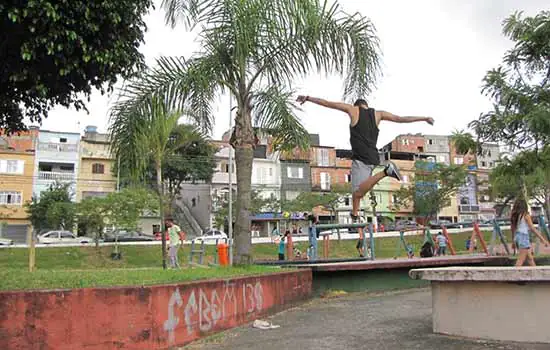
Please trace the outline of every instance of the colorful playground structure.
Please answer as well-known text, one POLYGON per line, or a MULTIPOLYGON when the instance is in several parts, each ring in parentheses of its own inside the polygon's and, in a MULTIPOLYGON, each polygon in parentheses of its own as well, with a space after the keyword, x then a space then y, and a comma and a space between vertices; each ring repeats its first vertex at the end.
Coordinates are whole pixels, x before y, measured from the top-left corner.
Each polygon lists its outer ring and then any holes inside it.
MULTIPOLYGON (((355 260, 375 260, 375 235, 372 223, 335 224, 315 224, 310 220, 308 239, 307 260, 310 262, 328 261, 330 256, 330 239, 331 235, 343 229, 357 229, 359 234, 359 242, 358 246, 365 252, 364 257, 355 260), (322 256, 319 256, 319 240, 322 236, 322 256)), ((503 255, 509 256, 513 254, 498 222, 494 219, 493 224, 491 240, 488 245, 480 228, 477 222, 473 224, 471 235, 467 249, 473 254, 479 243, 482 253, 488 256, 503 255), (502 251, 497 251, 498 245, 502 245, 502 251)), ((401 249, 404 249, 409 259, 413 259, 415 255, 413 246, 407 242, 407 230, 401 230, 397 242, 396 251, 394 257, 395 260, 401 253, 401 249)), ((457 250, 453 242, 452 236, 443 224, 441 227, 441 234, 446 237, 448 251, 451 256, 457 255, 457 250)), ((423 245, 427 242, 436 249, 438 243, 434 241, 432 234, 428 228, 424 228, 422 233, 424 238, 423 245)), ((292 235, 287 237, 287 254, 288 260, 294 260, 294 245, 292 239, 292 235)), ((550 234, 544 216, 539 216, 539 226, 541 230, 550 241, 550 234)), ((536 241, 535 248, 535 255, 538 255, 539 245, 536 241)))

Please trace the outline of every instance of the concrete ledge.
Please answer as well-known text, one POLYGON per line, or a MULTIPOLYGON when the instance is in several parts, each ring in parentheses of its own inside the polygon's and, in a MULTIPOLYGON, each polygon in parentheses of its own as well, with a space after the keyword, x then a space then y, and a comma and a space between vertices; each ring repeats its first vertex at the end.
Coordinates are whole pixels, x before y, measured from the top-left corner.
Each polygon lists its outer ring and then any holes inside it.
POLYGON ((469 281, 502 282, 550 282, 550 266, 544 266, 542 267, 524 267, 520 268, 512 267, 451 267, 441 268, 419 269, 414 269, 409 272, 409 276, 414 279, 420 279, 432 281, 469 281))
POLYGON ((207 280, 181 284, 134 287, 94 288, 54 290, 17 291, 0 293, 0 349, 98 349, 165 349, 184 345, 203 336, 241 325, 269 313, 287 308, 296 302, 309 298, 312 292, 312 274, 310 270, 301 270, 266 275, 252 276, 222 280, 207 280))
POLYGON ((546 330, 550 312, 550 268, 546 267, 523 268, 505 267, 454 267, 450 268, 422 269, 410 271, 409 275, 415 279, 431 280, 432 292, 432 303, 433 331, 437 333, 458 336, 505 341, 546 343, 550 343, 550 334, 546 330))

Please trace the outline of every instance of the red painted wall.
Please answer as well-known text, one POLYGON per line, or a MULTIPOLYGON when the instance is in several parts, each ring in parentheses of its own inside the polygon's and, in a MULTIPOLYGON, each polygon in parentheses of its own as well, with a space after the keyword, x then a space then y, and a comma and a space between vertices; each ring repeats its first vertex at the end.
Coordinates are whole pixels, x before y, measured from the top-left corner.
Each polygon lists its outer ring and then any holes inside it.
POLYGON ((311 297, 312 278, 310 269, 294 272, 285 272, 272 275, 188 283, 184 284, 143 287, 91 288, 67 290, 0 292, 0 349, 102 349, 164 349, 176 345, 184 345, 204 335, 243 324, 268 313, 286 308, 295 302, 311 297))

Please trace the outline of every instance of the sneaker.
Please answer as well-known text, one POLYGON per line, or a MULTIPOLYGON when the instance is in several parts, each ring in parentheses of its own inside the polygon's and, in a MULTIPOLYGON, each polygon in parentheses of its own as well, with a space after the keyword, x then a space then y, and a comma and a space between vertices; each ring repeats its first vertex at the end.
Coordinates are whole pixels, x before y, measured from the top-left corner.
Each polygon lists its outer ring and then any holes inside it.
POLYGON ((402 181, 402 178, 398 168, 397 167, 393 162, 390 162, 385 168, 385 172, 386 176, 394 178, 399 181, 402 181))

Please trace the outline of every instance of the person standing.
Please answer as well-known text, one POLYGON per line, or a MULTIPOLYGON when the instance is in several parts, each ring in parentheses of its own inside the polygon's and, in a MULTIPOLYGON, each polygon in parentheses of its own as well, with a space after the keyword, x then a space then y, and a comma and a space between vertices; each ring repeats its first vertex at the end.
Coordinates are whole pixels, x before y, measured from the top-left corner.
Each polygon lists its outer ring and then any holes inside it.
POLYGON ((447 238, 441 233, 443 232, 439 232, 436 238, 438 243, 438 256, 446 255, 447 242, 447 238))
POLYGON ((180 242, 182 246, 185 236, 181 229, 178 225, 175 225, 172 218, 165 218, 165 225, 167 229, 169 238, 169 248, 170 268, 179 268, 180 266, 178 261, 178 257, 177 253, 179 247, 178 242, 180 242))
POLYGON ((374 168, 380 164, 380 159, 377 147, 377 143, 379 134, 379 125, 381 121, 387 121, 397 123, 427 122, 430 126, 434 124, 434 119, 429 117, 401 117, 385 111, 377 111, 373 108, 370 108, 364 99, 358 99, 353 105, 339 102, 333 102, 322 99, 309 96, 299 95, 296 101, 300 103, 311 102, 324 107, 341 111, 347 114, 350 118, 350 140, 352 151, 352 167, 351 171, 352 193, 352 211, 350 215, 354 223, 360 222, 358 213, 361 200, 380 180, 387 176, 395 179, 401 182, 401 176, 396 165, 391 162, 386 166, 382 172, 372 175, 374 168))
POLYGON ((531 248, 529 230, 535 233, 543 243, 548 247, 549 243, 546 239, 534 225, 528 211, 528 208, 526 200, 522 198, 517 198, 512 208, 511 219, 512 243, 514 247, 519 249, 519 255, 516 263, 516 267, 522 267, 526 259, 531 267, 536 265, 531 248))

